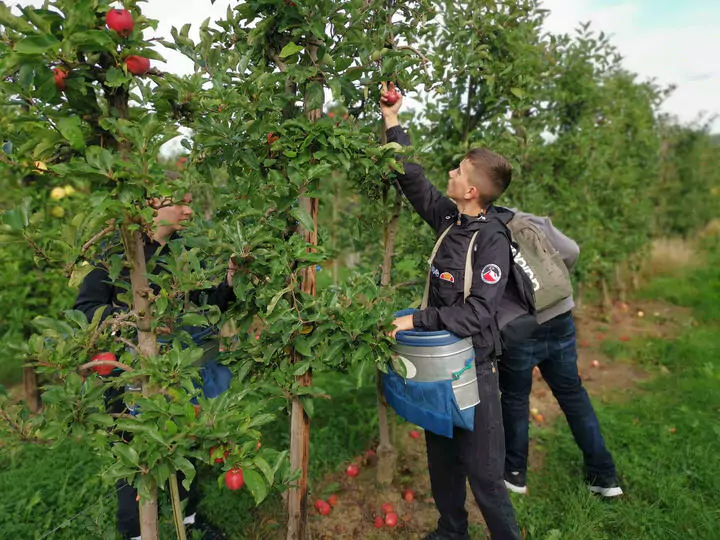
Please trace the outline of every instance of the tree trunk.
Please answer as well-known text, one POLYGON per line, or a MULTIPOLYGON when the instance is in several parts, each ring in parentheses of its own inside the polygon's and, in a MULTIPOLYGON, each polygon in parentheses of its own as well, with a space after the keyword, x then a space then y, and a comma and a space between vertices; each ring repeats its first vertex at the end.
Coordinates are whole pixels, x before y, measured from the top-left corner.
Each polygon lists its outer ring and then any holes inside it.
POLYGON ((173 511, 173 516, 178 540, 185 540, 187 539, 183 516, 181 505, 178 482, 176 472, 169 477, 170 492, 173 511))
MULTIPOLYGON (((376 375, 379 436, 380 440, 377 451, 378 458, 377 481, 381 486, 388 486, 393 482, 397 453, 392 443, 388 422, 389 415, 388 406, 382 391, 382 375, 379 370, 376 375)), ((402 204, 402 194, 397 188, 393 212, 390 219, 386 225, 384 233, 384 257, 381 278, 381 286, 386 287, 390 285, 391 280, 392 258, 402 204)))
POLYGON ((37 375, 33 366, 24 366, 23 371, 24 397, 29 409, 33 413, 39 413, 41 406, 40 395, 39 393, 37 375))
MULTIPOLYGON (((130 265, 130 277, 133 300, 133 307, 137 314, 138 352, 142 369, 147 358, 157 355, 157 346, 156 337, 152 330, 152 317, 150 299, 150 289, 146 273, 146 265, 143 236, 139 230, 129 231, 129 223, 125 223, 121 228, 125 252, 130 265)), ((158 540, 158 518, 157 485, 152 481, 149 498, 140 500, 140 508, 141 534, 142 540, 158 540)), ((152 390, 146 381, 142 381, 143 395, 152 395, 152 390)))
MULTIPOLYGON (((294 396, 292 400, 290 443, 290 465, 292 470, 300 470, 301 474, 296 486, 290 489, 288 493, 288 517, 287 540, 304 540, 307 535, 307 499, 309 455, 310 420, 298 396, 294 396)), ((313 246, 317 244, 318 199, 307 197, 301 194, 299 198, 299 206, 311 216, 313 221, 313 230, 309 231, 300 226, 300 231, 306 242, 313 246)), ((316 268, 315 264, 311 264, 300 272, 301 289, 304 293, 315 296, 316 292, 316 268)), ((310 109, 306 95, 305 106, 305 112, 307 117, 311 122, 315 122, 321 117, 322 109, 310 109)), ((299 385, 305 387, 310 386, 312 382, 312 373, 308 370, 305 374, 296 378, 299 385)), ((307 49, 313 59, 316 55, 317 47, 313 46, 307 49)), ((297 362, 300 358, 298 354, 294 352, 293 361, 297 362)))

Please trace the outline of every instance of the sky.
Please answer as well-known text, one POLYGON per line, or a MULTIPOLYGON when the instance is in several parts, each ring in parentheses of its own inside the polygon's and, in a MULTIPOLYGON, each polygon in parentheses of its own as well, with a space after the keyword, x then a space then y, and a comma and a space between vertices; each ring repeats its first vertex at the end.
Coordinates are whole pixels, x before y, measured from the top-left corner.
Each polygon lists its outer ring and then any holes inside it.
MULTIPOLYGON (((624 57, 624 66, 639 75, 641 79, 654 79, 663 86, 674 84, 678 87, 663 105, 663 111, 675 116, 680 122, 689 123, 698 119, 703 112, 707 116, 720 114, 720 8, 720 0, 634 0, 544 0, 543 7, 550 10, 545 26, 548 31, 559 33, 573 32, 580 22, 591 22, 591 28, 611 34, 611 41, 624 57)), ((224 18, 228 4, 237 5, 237 0, 218 0, 213 4, 208 0, 149 0, 140 6, 147 16, 161 21, 156 34, 169 38, 172 25, 178 28, 189 21, 194 31, 207 16, 213 20, 224 18)), ((163 48, 158 48, 168 61, 161 69, 181 74, 192 71, 192 64, 179 54, 163 48)), ((35 4, 40 6, 41 1, 20 0, 19 5, 35 4)), ((713 131, 720 131, 720 119, 713 122, 713 131)), ((196 33, 191 30, 190 37, 197 37, 196 33)))

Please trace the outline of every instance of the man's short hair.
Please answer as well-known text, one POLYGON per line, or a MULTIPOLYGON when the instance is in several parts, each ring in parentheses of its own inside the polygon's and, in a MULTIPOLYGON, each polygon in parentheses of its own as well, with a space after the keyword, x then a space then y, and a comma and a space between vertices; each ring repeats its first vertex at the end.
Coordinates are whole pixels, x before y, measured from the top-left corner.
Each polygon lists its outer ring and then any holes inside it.
POLYGON ((471 163, 474 168, 485 174, 490 181, 489 192, 482 195, 486 203, 491 203, 498 199, 504 192, 510 184, 512 177, 512 167, 506 158, 485 148, 473 148, 466 155, 466 159, 471 163))

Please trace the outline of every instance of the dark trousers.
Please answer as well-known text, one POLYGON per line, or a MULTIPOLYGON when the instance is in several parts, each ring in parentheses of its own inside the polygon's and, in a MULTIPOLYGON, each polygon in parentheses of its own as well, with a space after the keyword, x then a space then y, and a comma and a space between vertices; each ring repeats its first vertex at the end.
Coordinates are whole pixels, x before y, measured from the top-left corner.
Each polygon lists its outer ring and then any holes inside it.
POLYGON ((439 512, 438 532, 445 538, 466 538, 468 527, 468 515, 465 507, 467 478, 477 503, 484 517, 493 540, 519 540, 520 537, 513 507, 503 480, 504 442, 497 369, 495 361, 485 360, 477 366, 480 403, 475 407, 474 432, 455 427, 452 439, 426 432, 427 453, 432 493, 439 512))
POLYGON ((529 437, 529 397, 532 386, 532 369, 537 365, 559 404, 565 416, 577 444, 583 453, 586 472, 589 476, 615 477, 615 466, 611 455, 607 450, 593 406, 578 374, 576 341, 574 320, 571 313, 567 312, 541 325, 527 341, 506 351, 500 364, 500 386, 502 393, 502 406, 506 451, 505 466, 507 471, 524 473, 527 468, 529 437))

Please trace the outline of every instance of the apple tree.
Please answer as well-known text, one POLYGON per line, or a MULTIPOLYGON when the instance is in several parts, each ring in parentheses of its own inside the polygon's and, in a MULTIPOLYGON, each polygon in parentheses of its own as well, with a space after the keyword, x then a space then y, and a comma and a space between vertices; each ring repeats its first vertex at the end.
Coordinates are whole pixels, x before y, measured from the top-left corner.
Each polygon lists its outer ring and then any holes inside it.
MULTIPOLYGON (((13 145, 0 159, 4 187, 12 194, 2 216, 4 240, 23 241, 39 263, 62 271, 75 287, 94 265, 103 264, 114 284, 127 290, 122 299, 130 309, 101 321, 99 312, 89 323, 81 312, 71 311, 34 320, 38 331, 27 343, 27 357, 38 370, 53 377, 45 392, 43 416, 28 417, 11 404, 3 405, 4 431, 26 440, 59 440, 70 437, 92 446, 109 460, 106 475, 111 479, 124 478, 139 488, 143 538, 157 538, 157 489, 169 481, 172 495, 177 492, 177 471, 190 483, 195 473, 193 461, 211 462, 210 447, 224 444, 230 451, 223 465, 225 471, 243 469, 245 482, 258 502, 262 500, 284 463, 283 454, 258 446, 261 426, 271 420, 273 390, 248 380, 250 357, 236 359, 236 379, 230 391, 215 399, 204 398, 198 388, 201 351, 183 331, 183 326, 216 325, 222 322, 218 309, 185 305, 189 292, 223 280, 225 264, 206 265, 207 246, 171 240, 168 245, 173 260, 145 259, 143 245, 159 206, 179 200, 200 181, 192 175, 169 176, 158 158, 161 145, 177 134, 177 121, 185 114, 183 96, 177 96, 178 78, 151 67, 150 61, 162 59, 151 43, 143 40, 143 30, 157 23, 144 17, 135 2, 127 2, 123 9, 114 9, 104 0, 56 1, 39 8, 25 7, 20 14, 0 3, 0 91, 8 116, 3 115, 1 139, 13 145), (142 389, 126 396, 131 413, 109 414, 104 397, 112 389, 142 389), (88 362, 99 350, 113 353, 100 362, 88 362), (146 269, 162 264, 165 270, 156 275, 146 269), (97 376, 112 367, 118 376, 97 376), (134 434, 129 441, 121 433, 134 434)), ((176 515, 178 534, 183 535, 181 517, 176 515)))

